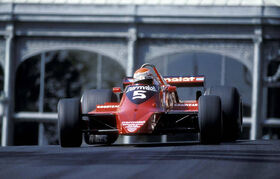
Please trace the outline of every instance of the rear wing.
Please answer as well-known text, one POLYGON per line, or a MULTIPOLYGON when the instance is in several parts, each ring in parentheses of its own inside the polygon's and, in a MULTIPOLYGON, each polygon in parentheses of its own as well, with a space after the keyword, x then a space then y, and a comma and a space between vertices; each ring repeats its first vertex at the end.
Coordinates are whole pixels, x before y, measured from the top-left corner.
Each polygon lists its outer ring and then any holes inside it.
MULTIPOLYGON (((203 76, 163 76, 164 80, 169 84, 173 86, 182 87, 199 87, 204 86, 205 77, 203 76)), ((130 85, 134 82, 132 77, 125 77, 123 81, 123 85, 124 87, 128 85, 130 85)))
POLYGON ((204 76, 176 76, 174 77, 168 76, 163 79, 169 84, 173 86, 182 87, 199 87, 204 86, 204 82, 205 78, 204 76))

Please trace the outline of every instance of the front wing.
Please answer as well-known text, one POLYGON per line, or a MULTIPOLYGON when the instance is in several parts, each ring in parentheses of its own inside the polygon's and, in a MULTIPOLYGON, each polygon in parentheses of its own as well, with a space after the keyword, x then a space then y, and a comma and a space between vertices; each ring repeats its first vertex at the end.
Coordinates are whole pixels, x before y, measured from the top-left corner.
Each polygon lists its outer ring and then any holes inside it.
MULTIPOLYGON (((130 135, 153 134, 159 134, 182 133, 189 133, 187 132, 194 133, 199 132, 198 118, 197 111, 187 111, 189 112, 181 111, 172 111, 159 113, 154 113, 157 119, 154 121, 149 121, 144 124, 138 131, 134 132, 123 132, 122 128, 124 124, 125 125, 130 125, 127 123, 123 123, 120 121, 118 119, 117 113, 112 112, 102 113, 95 113, 83 115, 82 119, 83 123, 83 131, 93 134, 105 134, 116 133, 126 135, 130 135)), ((134 122, 131 124, 135 126, 134 122)))

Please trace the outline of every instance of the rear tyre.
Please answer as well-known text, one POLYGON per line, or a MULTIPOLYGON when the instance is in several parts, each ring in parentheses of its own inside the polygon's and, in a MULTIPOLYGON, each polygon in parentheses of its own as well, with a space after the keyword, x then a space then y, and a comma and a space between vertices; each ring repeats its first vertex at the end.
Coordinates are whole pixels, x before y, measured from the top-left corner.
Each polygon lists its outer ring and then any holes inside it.
POLYGON ((80 147, 82 140, 81 119, 81 108, 79 99, 74 98, 72 99, 61 99, 58 104, 58 119, 59 133, 59 137, 60 145, 63 147, 80 147))
MULTIPOLYGON (((91 89, 93 90, 89 90, 85 91, 82 97, 82 113, 85 114, 96 109, 96 105, 99 104, 103 104, 106 102, 118 102, 118 100, 117 95, 112 92, 112 90, 104 89, 96 90, 98 89, 91 89)), ((89 144, 99 144, 101 143, 109 145, 113 143, 117 140, 118 136, 118 134, 109 134, 105 136, 103 134, 102 136, 98 135, 85 134, 84 137, 86 143, 89 144)))
POLYGON ((223 141, 234 141, 238 139, 241 134, 242 130, 242 104, 240 96, 237 89, 233 87, 227 87, 220 86, 216 87, 212 87, 208 89, 207 89, 206 93, 210 95, 215 95, 220 97, 222 106, 223 124, 223 141))
POLYGON ((217 96, 208 95, 206 96, 201 96, 199 99, 199 110, 198 114, 200 133, 200 142, 203 144, 218 144, 221 142, 222 132, 222 125, 221 106, 221 102, 219 97, 217 96))

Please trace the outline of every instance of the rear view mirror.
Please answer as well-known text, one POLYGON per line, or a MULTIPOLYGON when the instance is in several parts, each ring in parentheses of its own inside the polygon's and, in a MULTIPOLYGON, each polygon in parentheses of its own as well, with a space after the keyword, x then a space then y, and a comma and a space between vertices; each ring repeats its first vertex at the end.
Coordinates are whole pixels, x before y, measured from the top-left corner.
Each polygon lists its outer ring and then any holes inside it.
POLYGON ((167 87, 168 92, 175 92, 176 90, 176 86, 168 86, 168 89, 167 87))
POLYGON ((114 93, 121 93, 122 91, 120 87, 114 87, 113 90, 114 93))

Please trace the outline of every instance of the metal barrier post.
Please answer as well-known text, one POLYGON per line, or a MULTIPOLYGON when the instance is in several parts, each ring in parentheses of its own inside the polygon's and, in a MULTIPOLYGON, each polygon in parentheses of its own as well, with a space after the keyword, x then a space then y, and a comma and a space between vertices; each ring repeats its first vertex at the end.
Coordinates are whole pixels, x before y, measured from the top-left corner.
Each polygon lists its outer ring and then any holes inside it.
MULTIPOLYGON (((5 96, 1 96, 0 103, 0 119, 2 126, 1 126, 2 128, 1 133, 2 131, 1 138, 2 138, 1 141, 5 140, 3 139, 5 134, 4 133, 6 127, 4 123, 3 125, 4 121, 4 118, 3 118, 5 114, 3 113, 5 113, 5 109, 6 101, 5 96)), ((7 146, 2 142, 1 142, 1 146, 7 146)))
POLYGON ((6 100, 5 103, 3 119, 2 126, 2 137, 1 146, 4 146, 13 145, 13 136, 14 124, 13 117, 14 89, 14 76, 13 69, 14 67, 13 62, 14 64, 13 57, 13 46, 14 28, 13 24, 7 24, 6 29, 7 34, 5 37, 6 41, 5 48, 5 58, 4 79, 4 95, 6 100))
POLYGON ((262 94, 262 72, 261 65, 262 67, 261 52, 261 48, 262 40, 261 33, 262 35, 262 30, 258 28, 255 32, 256 34, 256 38, 254 41, 254 58, 253 75, 252 94, 252 117, 251 130, 250 139, 253 140, 260 138, 262 132, 261 123, 261 110, 262 104, 261 106, 262 94))
MULTIPOLYGON (((44 91, 45 85, 44 81, 45 75, 45 61, 46 55, 47 54, 43 53, 41 55, 41 60, 40 77, 40 84, 39 101, 39 112, 42 113, 44 112, 44 91)), ((42 146, 44 143, 44 123, 40 122, 38 128, 38 145, 42 146)))

